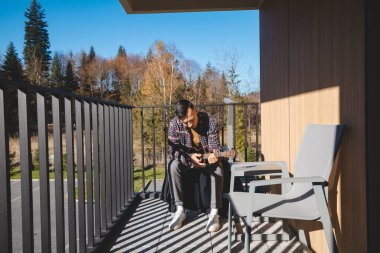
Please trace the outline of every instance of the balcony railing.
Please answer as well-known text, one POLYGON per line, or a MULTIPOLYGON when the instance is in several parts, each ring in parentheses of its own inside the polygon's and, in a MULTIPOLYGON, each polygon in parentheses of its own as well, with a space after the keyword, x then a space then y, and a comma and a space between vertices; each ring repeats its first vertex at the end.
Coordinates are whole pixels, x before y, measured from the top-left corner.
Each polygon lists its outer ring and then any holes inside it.
MULTIPOLYGON (((151 106, 135 107, 78 95, 54 89, 39 87, 11 81, 0 81, 0 243, 3 252, 21 251, 28 252, 40 251, 45 252, 74 252, 101 251, 108 242, 107 240, 125 213, 132 210, 132 204, 140 197, 157 197, 161 190, 157 182, 163 175, 157 172, 158 167, 165 174, 168 160, 167 133, 169 120, 174 116, 174 106, 151 106), (12 170, 10 162, 14 153, 18 153, 20 184, 14 183, 11 179, 12 170), (20 197, 11 198, 16 184, 20 186, 20 197), (16 150, 10 150, 9 138, 17 140, 16 150), (21 210, 14 211, 16 201, 20 202, 21 210), (33 195, 38 187, 39 193, 37 197, 33 195), (21 223, 19 227, 15 221, 21 218, 21 223)), ((260 111, 258 103, 223 104, 197 105, 197 109, 206 111, 214 115, 219 123, 221 144, 231 147, 239 147, 236 159, 241 161, 260 160, 260 111)))
MULTIPOLYGON (((13 248, 14 251, 33 252, 35 248, 34 227, 33 203, 32 176, 31 132, 37 129, 38 139, 39 182, 40 193, 39 200, 41 244, 41 252, 65 252, 66 247, 71 252, 84 252, 96 249, 126 209, 134 196, 133 188, 132 133, 132 107, 46 88, 14 83, 9 84, 2 81, 0 90, 0 241, 2 252, 12 252, 12 224, 9 152, 9 119, 16 117, 8 113, 17 98, 18 132, 12 134, 18 136, 20 153, 22 228, 22 243, 22 248, 13 248), (51 205, 48 150, 49 146, 48 124, 52 125, 54 157, 53 165, 54 177, 55 206, 51 205), (62 139, 63 133, 65 135, 64 146, 62 139), (54 234, 51 228, 55 222, 54 234), (66 156, 62 156, 64 147, 66 156), (67 202, 64 196, 67 190, 67 202), (52 215, 56 218, 52 224, 52 215)), ((13 245, 17 244, 16 240, 21 238, 13 238, 13 245)))

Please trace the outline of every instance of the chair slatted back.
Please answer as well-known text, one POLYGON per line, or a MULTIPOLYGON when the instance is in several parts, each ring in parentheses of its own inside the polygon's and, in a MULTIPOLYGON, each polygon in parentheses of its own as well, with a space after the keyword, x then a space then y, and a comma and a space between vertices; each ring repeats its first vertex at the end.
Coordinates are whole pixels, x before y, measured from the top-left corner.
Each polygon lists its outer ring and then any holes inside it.
POLYGON ((324 178, 328 181, 339 146, 342 139, 344 129, 344 125, 322 125, 310 124, 305 129, 302 141, 295 161, 294 176, 298 177, 319 176, 324 178))

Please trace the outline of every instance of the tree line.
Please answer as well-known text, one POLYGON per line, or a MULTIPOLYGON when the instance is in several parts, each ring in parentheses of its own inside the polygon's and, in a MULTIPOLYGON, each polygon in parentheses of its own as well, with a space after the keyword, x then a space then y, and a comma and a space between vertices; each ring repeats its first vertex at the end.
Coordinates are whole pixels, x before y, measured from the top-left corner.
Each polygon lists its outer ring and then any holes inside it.
MULTIPOLYGON (((153 43, 145 55, 128 53, 122 45, 116 50, 114 57, 105 58, 97 54, 93 45, 87 51, 62 53, 50 51, 50 43, 47 23, 44 10, 39 2, 32 0, 30 5, 25 12, 26 21, 25 25, 24 46, 21 59, 12 41, 9 43, 5 55, 0 61, 0 78, 12 80, 23 80, 35 85, 60 89, 82 95, 100 98, 133 105, 171 105, 181 98, 188 98, 196 104, 204 104, 223 103, 224 97, 230 97, 236 102, 259 102, 258 92, 247 89, 242 93, 242 85, 237 68, 239 58, 236 52, 228 53, 221 61, 220 67, 208 63, 204 69, 194 60, 185 58, 182 52, 174 45, 159 40, 153 43)), ((237 130, 240 134, 244 129, 244 118, 243 111, 239 109, 237 113, 237 130)), ((157 144, 162 147, 164 139, 161 133, 157 133, 157 144)), ((240 150, 245 147, 241 139, 242 133, 237 141, 240 150)), ((162 112, 157 109, 157 125, 163 124, 159 116, 162 112)), ((145 136, 146 141, 150 143, 151 135, 146 131, 145 136)), ((134 117, 137 124, 139 115, 137 113, 134 117)), ((151 125, 151 121, 146 119, 146 126, 151 125)), ((16 117, 10 120, 16 124, 16 117)), ((17 110, 15 105, 9 110, 17 110)))
POLYGON ((135 105, 144 104, 158 104, 171 105, 178 99, 184 97, 189 98, 197 104, 206 103, 221 103, 225 96, 240 96, 238 87, 240 83, 235 63, 232 59, 225 69, 220 69, 208 63, 204 71, 196 61, 184 57, 182 53, 175 45, 166 43, 162 41, 156 41, 145 55, 137 54, 128 54, 123 46, 118 47, 115 57, 105 58, 97 55, 93 46, 87 51, 63 53, 50 51, 48 24, 45 17, 45 11, 37 0, 32 0, 30 6, 25 12, 26 19, 23 54, 21 60, 13 43, 9 43, 4 58, 0 63, 0 77, 4 79, 19 80, 24 80, 36 85, 57 88, 87 96, 91 96, 135 105), (163 98, 157 101, 157 97, 163 98))

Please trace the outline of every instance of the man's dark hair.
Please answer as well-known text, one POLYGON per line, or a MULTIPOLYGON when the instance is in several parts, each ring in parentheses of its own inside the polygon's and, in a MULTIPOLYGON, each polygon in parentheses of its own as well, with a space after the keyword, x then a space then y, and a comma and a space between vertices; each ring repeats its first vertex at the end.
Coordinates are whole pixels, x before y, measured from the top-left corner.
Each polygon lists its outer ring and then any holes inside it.
POLYGON ((184 117, 187 114, 188 108, 194 109, 194 105, 188 100, 183 99, 178 101, 175 107, 175 114, 180 118, 184 117))

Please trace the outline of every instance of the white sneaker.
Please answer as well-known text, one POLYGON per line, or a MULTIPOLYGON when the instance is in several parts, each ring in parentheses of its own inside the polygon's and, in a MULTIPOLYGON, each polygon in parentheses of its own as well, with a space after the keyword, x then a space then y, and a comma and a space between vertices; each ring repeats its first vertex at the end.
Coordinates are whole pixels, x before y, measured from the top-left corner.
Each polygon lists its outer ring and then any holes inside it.
POLYGON ((220 228, 219 219, 219 215, 217 214, 210 214, 210 215, 206 228, 208 231, 209 232, 215 232, 219 230, 220 228))
POLYGON ((175 212, 174 216, 170 224, 169 225, 169 229, 172 230, 176 230, 180 228, 181 228, 183 222, 186 218, 186 214, 185 213, 181 211, 176 211, 178 212, 175 212))

